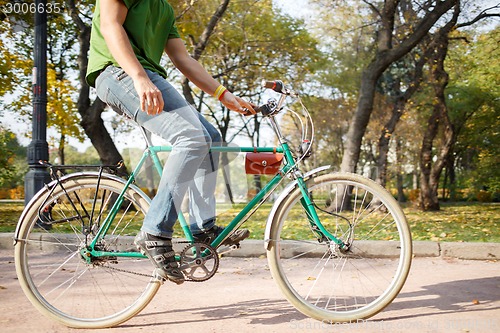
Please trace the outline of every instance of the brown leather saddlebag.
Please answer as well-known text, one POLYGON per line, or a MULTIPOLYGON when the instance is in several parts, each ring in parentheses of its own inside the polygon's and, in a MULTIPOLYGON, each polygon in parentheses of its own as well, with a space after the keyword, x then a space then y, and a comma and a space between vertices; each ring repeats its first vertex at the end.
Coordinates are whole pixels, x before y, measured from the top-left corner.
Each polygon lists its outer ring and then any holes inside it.
POLYGON ((283 158, 283 154, 279 153, 247 153, 245 159, 245 168, 246 174, 257 174, 274 175, 278 173, 280 169, 283 158))

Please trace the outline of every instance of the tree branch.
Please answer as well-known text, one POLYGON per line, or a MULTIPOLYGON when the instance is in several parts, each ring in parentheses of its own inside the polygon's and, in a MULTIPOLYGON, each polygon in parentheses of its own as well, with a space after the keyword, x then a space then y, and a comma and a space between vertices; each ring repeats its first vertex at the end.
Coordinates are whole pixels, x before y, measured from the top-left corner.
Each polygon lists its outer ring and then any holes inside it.
POLYGON ((487 13, 487 11, 493 9, 500 8, 500 5, 499 5, 486 9, 479 14, 473 19, 470 21, 462 23, 456 25, 456 28, 460 28, 472 25, 481 20, 490 17, 500 17, 500 13, 487 13))
POLYGON ((76 9, 76 5, 74 0, 66 0, 67 6, 69 10, 70 15, 80 31, 88 29, 88 26, 83 21, 80 17, 78 12, 76 9))
POLYGON ((197 1, 198 0, 189 0, 189 2, 184 10, 177 16, 176 15, 176 20, 178 20, 188 12, 194 5, 197 1))
POLYGON ((229 4, 230 0, 224 0, 218 7, 215 12, 212 16, 208 24, 201 35, 200 39, 196 45, 192 57, 197 60, 198 60, 206 47, 218 23, 227 9, 229 4))
POLYGON ((414 29, 415 32, 395 48, 388 51, 387 57, 384 57, 386 61, 389 61, 389 64, 397 60, 409 52, 412 48, 416 46, 438 20, 445 13, 449 10, 454 6, 460 6, 457 4, 458 0, 446 0, 444 1, 440 1, 434 8, 434 9, 425 16, 414 29))
POLYGON ((362 2, 363 2, 369 6, 381 19, 382 17, 382 15, 376 6, 375 7, 372 3, 365 0, 362 0, 362 2))

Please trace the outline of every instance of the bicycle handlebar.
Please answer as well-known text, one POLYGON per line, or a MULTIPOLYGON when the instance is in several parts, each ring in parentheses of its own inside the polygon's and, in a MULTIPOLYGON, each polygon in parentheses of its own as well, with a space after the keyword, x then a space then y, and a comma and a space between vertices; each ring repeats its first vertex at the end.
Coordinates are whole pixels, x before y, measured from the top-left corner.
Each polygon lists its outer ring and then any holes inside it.
POLYGON ((281 80, 270 81, 262 80, 261 85, 265 88, 274 90, 274 91, 279 93, 283 93, 284 84, 283 83, 281 80))
POLYGON ((257 113, 261 113, 263 116, 267 116, 275 114, 281 109, 281 104, 283 103, 285 96, 289 96, 298 97, 298 94, 288 88, 284 85, 283 81, 279 80, 270 81, 262 80, 260 85, 265 88, 270 89, 274 91, 283 95, 278 103, 274 99, 270 99, 267 103, 254 108, 257 113))
POLYGON ((281 80, 270 81, 262 80, 261 85, 265 88, 270 89, 276 92, 286 95, 287 95, 293 96, 297 94, 291 90, 287 88, 281 80))

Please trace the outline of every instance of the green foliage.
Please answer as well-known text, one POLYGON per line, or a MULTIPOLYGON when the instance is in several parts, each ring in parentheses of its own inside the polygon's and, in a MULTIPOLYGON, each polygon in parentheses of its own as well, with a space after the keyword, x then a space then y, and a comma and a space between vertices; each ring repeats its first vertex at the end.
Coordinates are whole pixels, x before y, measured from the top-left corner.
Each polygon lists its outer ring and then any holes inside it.
POLYGON ((24 175, 27 170, 26 157, 26 148, 19 145, 19 143, 15 134, 9 130, 4 128, 0 124, 0 188, 13 188, 22 184, 24 180, 24 175))
MULTIPOLYGON (((202 63, 208 68, 209 72, 239 93, 245 94, 263 78, 270 79, 279 78, 290 81, 300 82, 304 75, 311 71, 321 58, 321 54, 317 48, 317 43, 305 28, 303 22, 280 13, 274 9, 270 0, 250 2, 239 2, 231 1, 229 7, 215 31, 201 59, 202 63)), ((179 21, 179 25, 182 37, 191 40, 190 48, 197 42, 215 9, 219 5, 219 1, 212 0, 197 3, 193 10, 185 14, 179 21)))
MULTIPOLYGON (((100 165, 101 163, 99 157, 95 148, 91 146, 87 148, 84 152, 79 152, 76 147, 71 146, 67 146, 66 153, 65 164, 72 165, 100 165)), ((51 156, 52 162, 58 156, 51 156)))
MULTIPOLYGON (((308 75, 320 66, 323 56, 319 50, 316 41, 305 28, 302 21, 280 13, 273 5, 271 0, 245 2, 231 1, 227 10, 217 26, 201 56, 200 61, 215 78, 238 95, 253 100, 256 104, 261 103, 262 90, 259 83, 263 79, 271 80, 279 79, 292 84, 297 91, 306 84, 308 75)), ((221 132, 225 142, 231 142, 240 128, 244 127, 244 132, 253 139, 253 144, 259 144, 259 119, 243 120, 224 108, 214 98, 208 98, 194 87, 199 111, 210 116, 221 132)), ((182 37, 189 41, 188 48, 193 50, 201 38, 203 32, 220 1, 213 0, 199 2, 179 19, 178 24, 182 37)))
POLYGON ((485 34, 467 37, 474 39, 471 43, 458 43, 450 51, 450 57, 447 63, 452 81, 447 91, 448 99, 447 103, 450 109, 450 116, 455 127, 459 133, 455 147, 457 158, 457 168, 461 176, 459 180, 462 186, 468 187, 475 195, 479 190, 486 189, 492 193, 500 192, 500 142, 500 94, 500 50, 497 45, 500 35, 500 27, 485 34))
POLYGON ((12 148, 12 144, 15 139, 15 135, 11 132, 5 129, 0 128, 0 145, 1 149, 0 160, 0 187, 2 187, 6 181, 12 177, 13 170, 12 169, 12 162, 14 155, 12 148))
MULTIPOLYGON (((83 141, 84 139, 82 130, 79 124, 79 117, 75 106, 77 97, 76 93, 77 71, 78 66, 77 59, 78 39, 76 38, 78 30, 75 24, 65 10, 65 3, 58 1, 57 11, 47 14, 47 108, 47 126, 60 135, 56 140, 49 140, 50 144, 55 143, 55 148, 63 148, 68 138, 73 137, 83 141)), ((3 84, 4 75, 2 75, 0 96, 9 96, 8 102, 3 103, 6 108, 16 115, 19 123, 23 122, 28 123, 32 121, 32 97, 33 53, 34 43, 33 39, 34 23, 34 17, 33 13, 14 12, 3 18, 0 24, 0 34, 2 35, 0 63, 0 71, 9 73, 5 80, 10 84, 3 84)), ((88 7, 88 1, 76 1, 79 5, 88 7)), ((4 7, 6 1, 0 1, 0 6, 4 7)))
MULTIPOLYGON (((500 242, 500 230, 497 226, 500 222, 500 208, 499 204, 473 203, 466 204, 443 204, 441 212, 422 212, 410 207, 403 208, 410 224, 413 239, 421 241, 462 242, 500 242)), ((13 232, 18 219, 24 207, 21 203, 2 203, 0 205, 0 232, 13 232)), ((267 217, 272 205, 266 202, 243 227, 251 229, 251 239, 263 239, 267 217)), ((218 223, 225 226, 242 209, 243 203, 230 207, 218 207, 225 211, 218 216, 218 223)), ((137 231, 141 228, 138 224, 130 227, 137 231)), ((176 233, 180 232, 178 223, 176 223, 176 233)))

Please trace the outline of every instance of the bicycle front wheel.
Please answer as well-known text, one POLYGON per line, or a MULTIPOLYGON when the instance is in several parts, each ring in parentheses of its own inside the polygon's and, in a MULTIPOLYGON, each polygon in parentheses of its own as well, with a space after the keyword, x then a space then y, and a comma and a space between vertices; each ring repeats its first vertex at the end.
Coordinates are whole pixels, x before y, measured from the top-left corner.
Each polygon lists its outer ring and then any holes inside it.
POLYGON ((292 190, 280 204, 274 214, 268 241, 268 260, 273 277, 289 301, 300 311, 310 317, 327 322, 350 322, 371 317, 386 307, 399 293, 407 277, 410 267, 412 252, 411 236, 404 214, 396 200, 381 186, 370 180, 355 174, 339 173, 313 177, 307 181, 308 194, 314 205, 320 221, 327 231, 343 242, 345 246, 339 245, 319 232, 306 212, 301 192, 298 187, 292 190))
POLYGON ((149 199, 140 191, 130 187, 124 193, 125 200, 116 212, 112 212, 111 208, 124 187, 124 183, 112 176, 103 176, 97 189, 98 180, 96 175, 65 179, 62 187, 54 184, 45 189, 34 198, 26 208, 21 218, 15 252, 17 274, 23 290, 34 306, 44 314, 70 327, 83 328, 100 328, 114 326, 129 319, 143 309, 154 296, 161 284, 153 275, 154 268, 148 259, 122 257, 118 254, 123 251, 137 251, 133 244, 133 239, 149 207, 149 199), (106 235, 96 243, 96 250, 116 253, 116 255, 90 257, 85 251, 99 227, 109 214, 115 215, 106 235))

